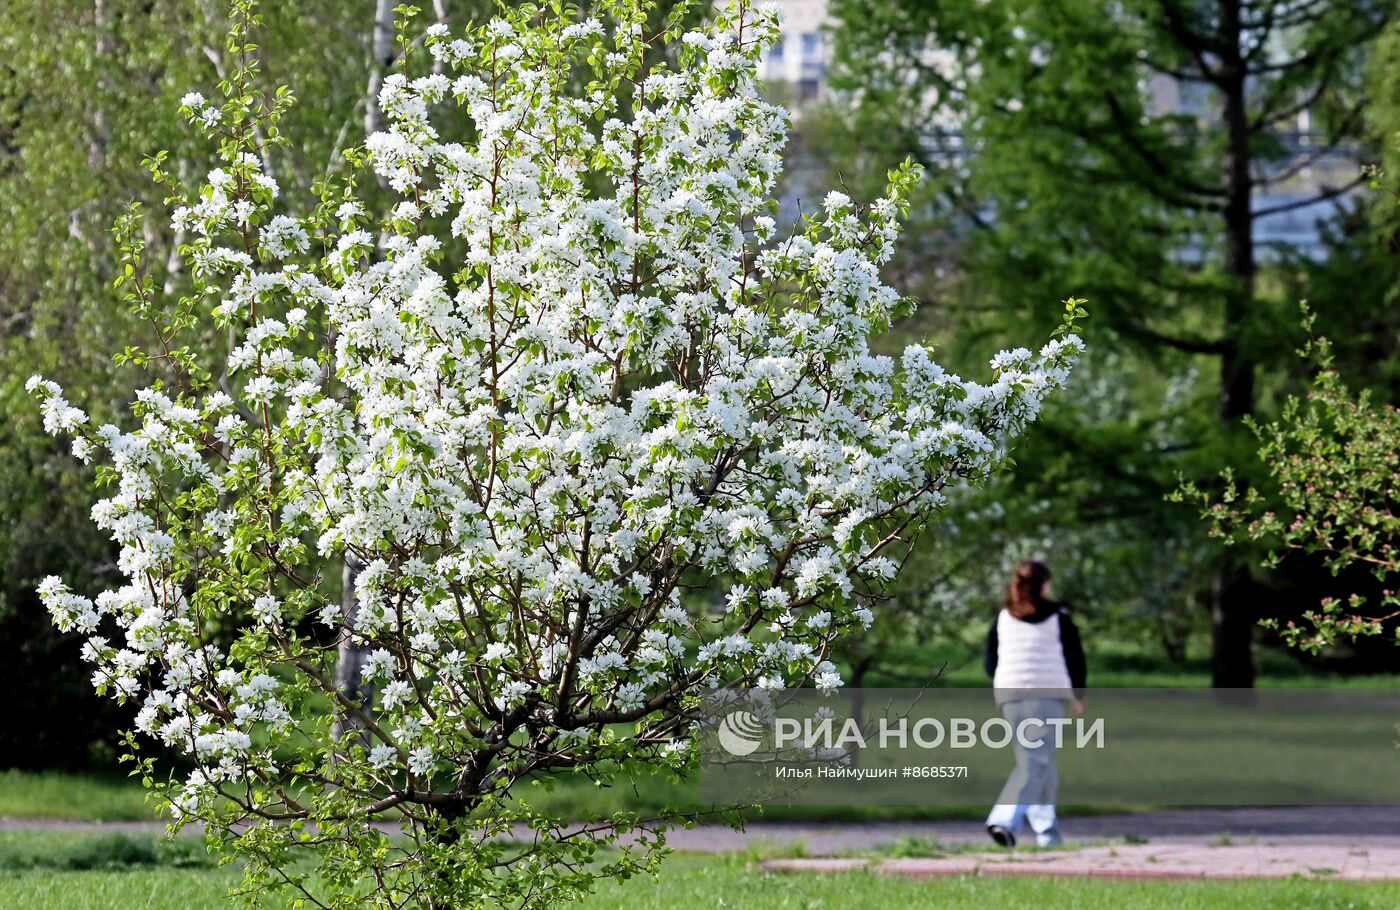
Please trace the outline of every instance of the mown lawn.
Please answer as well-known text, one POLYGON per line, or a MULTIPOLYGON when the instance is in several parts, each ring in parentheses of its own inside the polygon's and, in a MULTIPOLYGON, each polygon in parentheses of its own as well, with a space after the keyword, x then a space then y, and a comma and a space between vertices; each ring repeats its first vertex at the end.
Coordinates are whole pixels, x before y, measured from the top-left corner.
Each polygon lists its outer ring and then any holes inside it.
MULTIPOLYGON (((831 875, 767 874, 741 856, 706 857, 688 855, 671 858, 657 882, 645 879, 603 884, 593 896, 577 906, 581 910, 697 910, 713 908, 748 910, 994 910, 1001 908, 1051 908, 1055 910, 1389 910, 1400 905, 1400 884, 1281 880, 1221 882, 1131 882, 1060 878, 962 877, 915 881, 866 873, 831 875)), ((0 871, 0 910, 212 910, 231 906, 226 895, 238 876, 228 869, 132 868, 126 870, 70 871, 47 869, 0 871)))
MULTIPOLYGON (((147 801, 138 781, 112 776, 8 770, 0 772, 0 818, 114 821, 168 821, 147 801)), ((516 787, 515 796, 562 819, 596 818, 621 809, 648 815, 661 809, 693 804, 698 798, 698 787, 693 783, 675 784, 660 774, 640 776, 601 788, 582 775, 562 775, 548 788, 539 783, 526 782, 516 787)), ((832 807, 777 806, 745 814, 756 820, 870 820, 971 818, 986 810, 982 807, 936 806, 866 806, 832 807)), ((1068 807, 1066 815, 1085 811, 1068 807)))
POLYGON ((0 770, 0 817, 23 818, 54 818, 105 821, 153 820, 159 819, 152 805, 147 802, 139 780, 121 776, 119 771, 108 774, 88 774, 0 770))
MULTIPOLYGON (((137 781, 121 776, 120 766, 106 774, 0 771, 0 817, 111 820, 157 820, 137 781)), ((692 804, 699 796, 695 785, 675 785, 658 774, 601 788, 582 776, 560 775, 551 789, 532 782, 516 787, 516 796, 560 817, 582 819, 623 809, 641 812, 692 804)), ((1102 641, 1092 644, 1090 685, 1117 688, 1195 688, 1209 686, 1209 672, 1204 650, 1181 666, 1164 665, 1158 656, 1133 643, 1102 641)), ((980 644, 971 642, 921 646, 890 647, 880 670, 865 681, 867 686, 901 687, 938 677, 937 685, 971 687, 988 685, 980 664, 980 644)), ((778 820, 834 819, 839 820, 925 819, 973 817, 984 811, 982 807, 930 806, 873 806, 834 808, 790 806, 770 808, 765 814, 751 817, 778 820)), ((1392 687, 1400 685, 1400 675, 1343 677, 1321 673, 1284 653, 1259 651, 1259 685, 1266 687, 1392 687)))

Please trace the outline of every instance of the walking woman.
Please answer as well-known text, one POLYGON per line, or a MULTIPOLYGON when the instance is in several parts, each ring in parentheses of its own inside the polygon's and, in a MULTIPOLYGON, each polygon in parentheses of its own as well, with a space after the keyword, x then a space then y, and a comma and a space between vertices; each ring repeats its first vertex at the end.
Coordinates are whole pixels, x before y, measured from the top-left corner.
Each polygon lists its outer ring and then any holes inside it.
MULTIPOLYGON (((986 644, 985 669, 992 678, 997 702, 1014 731, 1023 722, 1065 717, 1066 701, 1075 715, 1082 714, 1086 667, 1080 636, 1066 605, 1047 598, 1050 570, 1041 562, 1029 560, 1020 563, 1006 590, 1005 605, 991 625, 986 644)), ((1039 846, 1056 846, 1063 842, 1056 825, 1055 800, 1058 785, 1052 732, 1049 726, 1030 724, 1026 736, 1014 738, 1016 764, 986 822, 989 835, 1000 846, 1014 847, 1022 821, 1028 822, 1039 846)))

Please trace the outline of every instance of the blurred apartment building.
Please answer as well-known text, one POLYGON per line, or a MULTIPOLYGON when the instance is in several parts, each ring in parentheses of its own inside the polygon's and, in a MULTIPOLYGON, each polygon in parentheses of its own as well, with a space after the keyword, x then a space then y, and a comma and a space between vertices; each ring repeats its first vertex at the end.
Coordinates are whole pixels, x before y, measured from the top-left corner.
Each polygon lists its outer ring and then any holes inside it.
POLYGON ((770 83, 784 83, 795 88, 799 99, 810 100, 818 98, 825 90, 827 69, 830 61, 829 38, 824 28, 828 25, 827 0, 780 0, 774 4, 782 12, 781 37, 766 53, 760 64, 760 77, 770 83))

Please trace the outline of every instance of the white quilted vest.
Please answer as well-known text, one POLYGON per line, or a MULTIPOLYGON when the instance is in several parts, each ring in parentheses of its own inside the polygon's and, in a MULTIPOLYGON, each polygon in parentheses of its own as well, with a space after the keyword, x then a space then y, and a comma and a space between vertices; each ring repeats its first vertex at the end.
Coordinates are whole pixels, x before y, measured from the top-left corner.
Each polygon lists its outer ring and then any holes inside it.
POLYGON ((1038 622, 1029 622, 1015 618, 1004 608, 997 619, 997 664, 993 680, 994 689, 1045 689, 1069 691, 1072 687, 1063 652, 1060 634, 1060 620, 1057 614, 1038 622))

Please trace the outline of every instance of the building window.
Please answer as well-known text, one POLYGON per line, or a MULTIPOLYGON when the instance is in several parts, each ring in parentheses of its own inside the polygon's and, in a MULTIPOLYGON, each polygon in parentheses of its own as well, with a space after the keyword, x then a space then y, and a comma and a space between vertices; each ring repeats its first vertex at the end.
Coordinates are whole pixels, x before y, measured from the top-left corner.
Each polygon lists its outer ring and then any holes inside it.
POLYGON ((770 65, 778 65, 782 63, 784 59, 784 39, 780 36, 769 49, 767 55, 767 60, 770 65))
POLYGON ((825 74, 825 63, 823 51, 823 35, 819 32, 809 32, 801 35, 801 48, 802 52, 799 79, 803 81, 821 81, 825 74))

